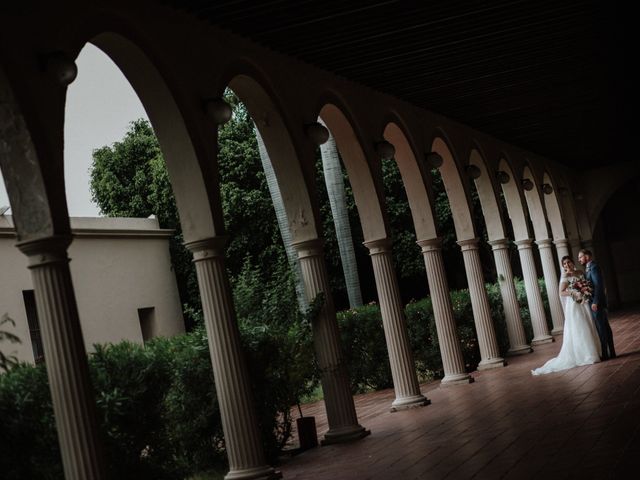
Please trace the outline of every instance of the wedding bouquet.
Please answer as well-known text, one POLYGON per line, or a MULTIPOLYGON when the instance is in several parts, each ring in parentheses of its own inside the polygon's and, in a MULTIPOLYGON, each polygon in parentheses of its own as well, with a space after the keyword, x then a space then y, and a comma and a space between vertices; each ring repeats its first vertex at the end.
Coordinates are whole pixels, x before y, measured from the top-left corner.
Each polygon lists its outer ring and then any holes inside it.
POLYGON ((582 275, 578 277, 574 277, 570 279, 568 285, 568 289, 574 301, 578 303, 586 302, 590 301, 593 295, 593 284, 582 275))

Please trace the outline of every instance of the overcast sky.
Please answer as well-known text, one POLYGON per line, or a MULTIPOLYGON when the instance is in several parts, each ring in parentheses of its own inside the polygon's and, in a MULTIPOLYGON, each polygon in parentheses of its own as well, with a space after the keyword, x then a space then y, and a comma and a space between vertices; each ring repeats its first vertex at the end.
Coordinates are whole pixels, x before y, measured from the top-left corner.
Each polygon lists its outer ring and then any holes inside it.
MULTIPOLYGON (((88 43, 77 58, 78 76, 68 89, 64 132, 65 138, 65 148, 64 153, 67 202, 70 216, 99 216, 98 207, 91 201, 89 189, 89 172, 92 150, 122 139, 130 121, 140 118, 148 118, 136 94, 124 76, 114 63, 101 50, 88 43)), ((0 207, 9 204, 3 180, 0 184, 0 207)))

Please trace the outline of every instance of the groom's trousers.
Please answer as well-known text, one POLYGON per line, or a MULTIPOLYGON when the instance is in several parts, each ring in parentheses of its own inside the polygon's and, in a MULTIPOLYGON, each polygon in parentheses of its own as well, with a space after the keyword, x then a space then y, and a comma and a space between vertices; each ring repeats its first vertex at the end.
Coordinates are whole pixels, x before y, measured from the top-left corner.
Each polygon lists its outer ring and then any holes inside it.
POLYGON ((601 354, 603 359, 608 359, 616 356, 613 340, 612 331, 608 319, 607 309, 601 309, 596 312, 591 311, 601 344, 601 354))

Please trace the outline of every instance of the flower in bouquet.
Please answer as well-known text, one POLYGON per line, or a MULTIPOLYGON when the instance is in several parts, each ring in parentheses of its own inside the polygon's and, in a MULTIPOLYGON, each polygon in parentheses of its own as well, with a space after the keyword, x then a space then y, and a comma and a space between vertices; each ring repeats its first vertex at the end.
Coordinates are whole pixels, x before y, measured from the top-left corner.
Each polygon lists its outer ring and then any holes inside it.
POLYGON ((580 276, 575 278, 571 278, 569 282, 568 289, 570 293, 572 298, 578 303, 582 303, 584 301, 590 301, 593 295, 593 285, 584 276, 580 276))

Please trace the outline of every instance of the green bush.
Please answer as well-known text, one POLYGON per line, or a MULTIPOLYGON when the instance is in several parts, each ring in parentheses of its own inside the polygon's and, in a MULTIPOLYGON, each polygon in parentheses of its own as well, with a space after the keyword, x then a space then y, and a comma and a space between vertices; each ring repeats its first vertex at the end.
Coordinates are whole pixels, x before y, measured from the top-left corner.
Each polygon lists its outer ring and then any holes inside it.
POLYGON ((0 376, 0 471, 4 480, 40 479, 47 480, 63 478, 61 461, 46 370, 43 364, 36 366, 19 364, 0 376))
MULTIPOLYGON (((156 480, 183 478, 198 472, 220 469, 226 464, 224 439, 205 327, 201 325, 189 333, 171 338, 157 338, 144 346, 127 342, 110 345, 98 345, 89 358, 90 373, 95 392, 100 430, 105 448, 109 478, 130 478, 156 480)), ((322 298, 317 299, 305 315, 298 311, 291 275, 283 270, 272 283, 264 285, 259 271, 249 266, 236 281, 241 344, 251 377, 251 385, 263 444, 269 460, 273 462, 291 434, 290 408, 300 397, 314 388, 317 383, 312 349, 311 322, 321 306, 322 298)), ((0 469, 3 479, 60 479, 63 475, 45 367, 20 364, 0 377, 0 469)))
POLYGON ((388 388, 393 385, 382 323, 382 319, 379 306, 373 303, 364 306, 337 313, 337 317, 344 353, 350 376, 351 388, 354 393, 388 388))
MULTIPOLYGON (((350 376, 353 392, 363 392, 392 386, 392 381, 380 311, 378 305, 370 304, 365 306, 338 313, 338 320, 350 376)), ((405 308, 408 333, 419 379, 425 381, 444 376, 431 298, 427 297, 418 301, 412 301, 405 308)), ((465 364, 467 371, 473 371, 481 360, 469 292, 465 289, 450 292, 450 296, 459 339, 465 364)), ((487 284, 486 289, 499 348, 502 355, 506 355, 509 347, 509 342, 500 290, 498 284, 487 284)), ((523 280, 514 279, 524 327, 529 342, 533 336, 523 280)), ((550 320, 549 307, 543 280, 539 279, 539 284, 547 316, 550 320)))

